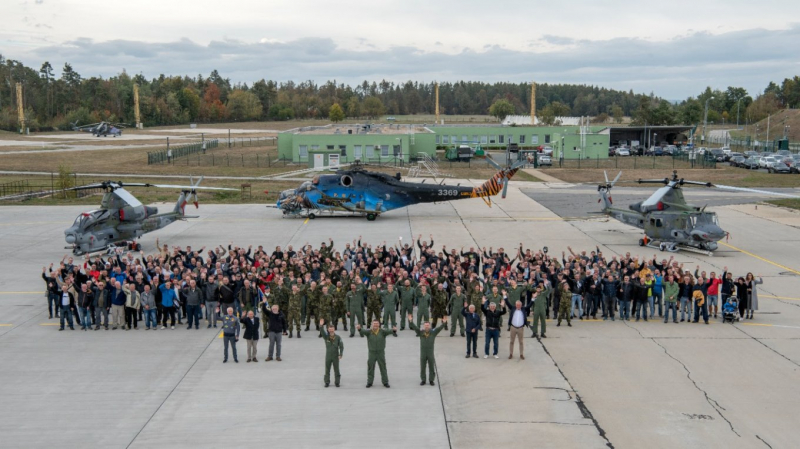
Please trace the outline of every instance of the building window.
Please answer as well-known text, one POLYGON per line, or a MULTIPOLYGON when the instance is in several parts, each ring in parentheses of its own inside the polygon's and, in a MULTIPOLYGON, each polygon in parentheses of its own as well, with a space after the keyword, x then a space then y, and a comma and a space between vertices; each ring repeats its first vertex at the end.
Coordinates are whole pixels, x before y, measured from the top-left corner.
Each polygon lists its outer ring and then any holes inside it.
POLYGON ((461 143, 465 143, 469 142, 468 137, 467 135, 462 135, 461 138, 461 143))
POLYGON ((532 135, 531 140, 531 144, 538 144, 539 141, 538 136, 539 135, 532 135))
POLYGON ((505 136, 503 135, 498 135, 499 139, 498 143, 502 144, 506 142, 504 142, 505 136))
POLYGON ((545 137, 545 143, 550 143, 551 141, 551 136, 548 134, 546 134, 545 137))
POLYGON ((299 148, 299 157, 302 158, 307 158, 308 156, 308 146, 306 145, 300 145, 299 148))
POLYGON ((482 144, 487 144, 488 140, 488 136, 482 134, 480 142, 482 144))
POLYGON ((339 145, 340 154, 341 156, 345 157, 347 156, 346 145, 339 145))
POLYGON ((362 146, 360 145, 354 145, 354 159, 358 160, 362 159, 362 146))
POLYGON ((447 135, 443 135, 442 138, 442 143, 445 144, 449 144, 449 136, 447 135))
POLYGON ((317 150, 319 149, 319 145, 311 145, 311 150, 317 150))
POLYGON ((435 142, 437 145, 441 143, 441 136, 437 134, 435 138, 435 142))
POLYGON ((492 144, 496 143, 497 139, 497 136, 493 135, 491 137, 490 135, 489 143, 492 144))
POLYGON ((523 135, 520 135, 519 138, 519 142, 520 144, 524 144, 525 142, 525 137, 527 136, 523 135))
POLYGON ((334 150, 335 148, 335 146, 333 145, 327 145, 327 149, 330 150, 334 150))
POLYGON ((475 145, 476 144, 479 142, 478 137, 477 135, 473 135, 472 137, 472 141, 475 145))
POLYGON ((384 157, 388 157, 389 155, 389 145, 382 145, 380 146, 381 156, 384 157))
POLYGON ((508 143, 514 143, 513 139, 513 135, 508 135, 508 143))
POLYGON ((452 137, 451 135, 451 143, 454 144, 458 143, 457 136, 453 135, 452 137))
POLYGON ((366 145, 366 155, 367 159, 371 159, 375 157, 374 152, 374 146, 372 145, 366 145))

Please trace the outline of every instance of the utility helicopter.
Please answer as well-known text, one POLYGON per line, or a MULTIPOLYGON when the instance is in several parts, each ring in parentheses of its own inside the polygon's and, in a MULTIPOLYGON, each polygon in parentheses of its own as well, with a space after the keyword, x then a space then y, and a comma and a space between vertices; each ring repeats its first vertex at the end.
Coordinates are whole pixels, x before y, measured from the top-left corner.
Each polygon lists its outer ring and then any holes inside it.
POLYGON ((662 251, 676 252, 681 249, 711 256, 718 247, 718 242, 729 234, 721 228, 716 213, 705 210, 706 206, 700 207, 688 204, 682 194, 682 185, 694 185, 733 191, 749 192, 793 198, 800 198, 798 196, 762 190, 721 185, 678 178, 677 171, 673 171, 673 178, 655 179, 640 179, 636 182, 640 184, 664 184, 665 186, 658 189, 646 200, 629 205, 628 209, 614 207, 610 192, 621 176, 622 171, 610 183, 604 171, 606 183, 598 185, 599 201, 603 203, 602 213, 621 222, 644 230, 645 236, 639 240, 639 245, 656 248, 662 251))
POLYGON ((72 126, 73 131, 88 132, 96 137, 112 135, 113 137, 122 136, 122 129, 127 125, 123 124, 113 124, 103 121, 93 124, 77 126, 77 122, 73 123, 72 126))
POLYGON ((524 161, 505 168, 490 159, 486 159, 499 170, 494 176, 478 187, 455 186, 440 184, 415 183, 403 181, 400 172, 393 176, 384 173, 367 171, 361 161, 355 161, 349 168, 339 170, 334 174, 315 175, 312 181, 303 182, 298 188, 285 190, 280 195, 275 207, 283 212, 283 217, 302 216, 314 219, 322 212, 342 212, 366 217, 370 221, 374 221, 381 213, 415 204, 446 201, 470 198, 481 198, 491 207, 491 197, 500 193, 505 197, 509 180, 517 172, 524 161))
POLYGON ((80 214, 71 226, 64 231, 66 243, 70 245, 66 249, 72 249, 75 256, 101 251, 117 243, 132 241, 147 233, 160 229, 178 220, 198 217, 185 215, 185 206, 191 200, 198 209, 197 190, 223 190, 234 191, 236 189, 211 187, 199 187, 202 177, 195 183, 190 179, 190 185, 186 186, 106 181, 100 183, 76 187, 68 190, 104 189, 100 208, 80 214), (156 207, 145 206, 123 187, 147 187, 180 189, 181 193, 172 211, 160 214, 156 207))

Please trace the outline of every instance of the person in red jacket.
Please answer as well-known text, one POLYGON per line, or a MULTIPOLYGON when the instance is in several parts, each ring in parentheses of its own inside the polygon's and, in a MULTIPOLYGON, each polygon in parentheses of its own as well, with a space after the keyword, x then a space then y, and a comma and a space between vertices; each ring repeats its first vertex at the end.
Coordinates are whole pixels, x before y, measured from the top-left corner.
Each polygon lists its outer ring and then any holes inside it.
POLYGON ((709 308, 712 313, 714 318, 717 318, 718 305, 719 301, 720 291, 720 287, 722 283, 722 278, 718 278, 713 270, 710 274, 710 277, 707 281, 707 300, 709 308))

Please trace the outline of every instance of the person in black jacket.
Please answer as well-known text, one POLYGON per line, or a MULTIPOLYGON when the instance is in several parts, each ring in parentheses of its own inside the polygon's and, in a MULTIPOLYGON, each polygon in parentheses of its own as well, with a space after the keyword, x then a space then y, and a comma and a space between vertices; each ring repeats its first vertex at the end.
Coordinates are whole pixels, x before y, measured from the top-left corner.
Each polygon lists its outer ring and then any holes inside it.
POLYGON ((478 358, 476 352, 478 333, 482 328, 482 324, 480 314, 477 313, 474 305, 471 305, 465 302, 461 314, 465 317, 466 325, 467 348, 466 357, 469 358, 472 353, 472 358, 478 358), (470 352, 470 346, 471 347, 471 354, 470 352))
POLYGON ((67 284, 63 284, 61 287, 61 291, 58 304, 61 310, 60 319, 60 331, 64 331, 65 319, 67 319, 70 329, 74 330, 71 311, 75 306, 75 300, 73 295, 70 291, 69 293, 67 284))
POLYGON ((263 312, 269 321, 268 331, 269 341, 269 349, 268 356, 265 360, 266 362, 273 360, 273 354, 275 353, 277 361, 281 361, 281 345, 283 333, 289 330, 284 313, 279 310, 279 306, 275 303, 268 309, 266 298, 261 305, 263 312), (277 353, 274 352, 276 344, 277 346, 277 353))
POLYGON ((247 362, 257 362, 257 345, 259 337, 259 328, 260 322, 259 318, 255 316, 253 311, 249 310, 246 317, 240 319, 240 322, 245 326, 244 338, 247 342, 247 362))
POLYGON ((484 297, 482 307, 485 317, 486 322, 485 341, 485 353, 484 358, 489 358, 489 351, 490 341, 494 342, 493 351, 494 358, 498 358, 498 349, 501 317, 506 313, 505 308, 505 304, 501 302, 502 310, 498 310, 496 304, 491 301, 487 307, 487 298, 484 297))

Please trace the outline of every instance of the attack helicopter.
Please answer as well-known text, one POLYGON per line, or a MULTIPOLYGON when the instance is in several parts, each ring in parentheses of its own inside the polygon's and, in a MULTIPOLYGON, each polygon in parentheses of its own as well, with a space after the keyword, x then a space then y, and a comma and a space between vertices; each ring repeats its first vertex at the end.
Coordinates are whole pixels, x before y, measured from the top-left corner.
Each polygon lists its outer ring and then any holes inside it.
POLYGON ((523 162, 519 162, 509 167, 503 168, 491 159, 486 159, 500 170, 494 176, 478 187, 455 186, 439 184, 413 183, 403 181, 400 172, 393 176, 384 173, 368 171, 360 161, 355 161, 349 168, 339 170, 334 174, 317 175, 310 181, 303 182, 298 188, 285 190, 280 195, 275 207, 283 212, 283 217, 302 216, 313 219, 323 212, 342 212, 366 217, 368 221, 374 221, 381 213, 415 204, 446 201, 470 198, 481 198, 491 207, 491 197, 501 192, 505 198, 509 180, 519 169, 523 162))
POLYGON ((754 189, 736 187, 689 180, 678 178, 677 171, 673 171, 673 178, 655 179, 640 179, 634 182, 641 184, 664 184, 665 186, 658 189, 646 200, 629 205, 628 209, 614 208, 610 192, 621 176, 622 171, 610 183, 605 173, 605 183, 598 186, 600 198, 604 205, 602 213, 621 222, 644 230, 645 236, 639 240, 639 245, 656 248, 662 251, 675 252, 682 249, 711 256, 718 247, 718 242, 729 234, 721 228, 716 213, 705 210, 706 206, 700 207, 688 204, 682 194, 682 185, 694 185, 727 190, 749 192, 793 198, 800 198, 793 195, 754 189))
POLYGON ((116 243, 133 241, 145 234, 162 228, 178 220, 198 217, 185 215, 185 206, 191 200, 198 209, 197 190, 225 190, 234 191, 236 189, 198 186, 203 180, 202 176, 195 184, 190 177, 190 185, 186 186, 106 181, 99 183, 76 187, 69 190, 103 189, 105 192, 102 199, 100 209, 90 211, 80 214, 71 226, 64 231, 66 243, 70 245, 66 249, 72 249, 74 255, 82 255, 105 250, 116 243), (147 187, 180 189, 181 193, 172 211, 160 214, 156 207, 145 206, 123 187, 147 187))
POLYGON ((77 122, 73 123, 72 126, 73 131, 88 132, 96 137, 112 135, 113 137, 122 136, 122 129, 127 125, 123 124, 113 124, 103 121, 102 122, 87 125, 77 126, 77 122))

